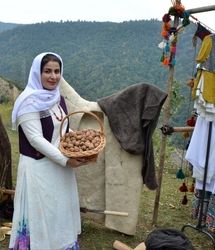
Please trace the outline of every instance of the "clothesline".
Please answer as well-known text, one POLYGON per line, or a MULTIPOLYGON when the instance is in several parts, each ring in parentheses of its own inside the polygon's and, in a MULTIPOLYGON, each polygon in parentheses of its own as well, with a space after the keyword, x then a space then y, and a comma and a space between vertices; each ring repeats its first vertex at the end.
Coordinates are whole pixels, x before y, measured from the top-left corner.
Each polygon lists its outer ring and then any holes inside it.
POLYGON ((213 33, 215 33, 215 30, 214 30, 207 25, 198 20, 195 16, 191 15, 189 16, 196 21, 196 22, 201 24, 202 25, 207 29, 213 33))

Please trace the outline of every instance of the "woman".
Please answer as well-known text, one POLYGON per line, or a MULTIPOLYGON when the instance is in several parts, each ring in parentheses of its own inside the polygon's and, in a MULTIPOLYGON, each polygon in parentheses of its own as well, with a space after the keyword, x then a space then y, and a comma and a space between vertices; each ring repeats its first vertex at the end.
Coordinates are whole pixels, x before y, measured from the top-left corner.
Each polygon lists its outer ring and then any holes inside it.
MULTIPOLYGON (((14 106, 12 114, 12 121, 13 127, 17 128, 19 133, 19 142, 20 156, 17 176, 16 191, 14 201, 13 227, 9 247, 12 250, 16 250, 20 249, 25 250, 29 249, 34 250, 75 250, 79 249, 77 238, 81 231, 80 218, 80 211, 77 187, 74 170, 73 168, 77 167, 86 163, 83 159, 69 159, 60 152, 58 148, 60 138, 59 131, 62 119, 67 114, 67 110, 64 98, 60 95, 59 84, 63 71, 63 63, 61 57, 54 53, 42 53, 35 57, 31 67, 27 85, 25 89, 17 99, 14 106)), ((64 132, 69 129, 66 121, 61 130, 64 132)))

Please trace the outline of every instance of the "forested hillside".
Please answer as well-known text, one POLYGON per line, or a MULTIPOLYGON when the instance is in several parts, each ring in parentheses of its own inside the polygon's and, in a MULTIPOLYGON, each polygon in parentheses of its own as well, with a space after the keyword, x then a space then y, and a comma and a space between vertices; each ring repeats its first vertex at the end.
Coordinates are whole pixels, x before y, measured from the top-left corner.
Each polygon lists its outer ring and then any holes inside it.
MULTIPOLYGON (((155 20, 143 21, 131 21, 119 23, 105 22, 50 22, 27 25, 19 25, 12 29, 0 33, 0 74, 8 79, 16 82, 19 86, 24 87, 26 83, 29 70, 33 57, 40 52, 48 51, 52 51, 60 54, 64 61, 64 77, 75 89, 81 96, 89 100, 96 100, 102 96, 106 96, 133 83, 144 82, 157 85, 162 89, 166 91, 166 84, 168 77, 168 68, 161 66, 160 59, 163 51, 157 47, 162 40, 161 34, 162 22, 155 20)), ((176 57, 175 76, 176 81, 180 83, 183 93, 188 90, 185 86, 185 81, 189 78, 193 70, 194 56, 194 50, 192 46, 192 37, 196 28, 194 24, 190 24, 178 37, 178 44, 176 57)), ((0 23, 1 30, 2 23, 0 23)))
POLYGON ((20 26, 20 24, 8 23, 6 23, 0 22, 0 33, 4 31, 6 31, 14 28, 20 26))

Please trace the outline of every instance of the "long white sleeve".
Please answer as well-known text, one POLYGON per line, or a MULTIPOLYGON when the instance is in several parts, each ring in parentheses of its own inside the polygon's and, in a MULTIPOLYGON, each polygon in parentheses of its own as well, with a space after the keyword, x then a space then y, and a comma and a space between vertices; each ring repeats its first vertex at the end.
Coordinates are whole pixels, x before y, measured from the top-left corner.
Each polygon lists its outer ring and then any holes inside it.
MULTIPOLYGON (((67 163, 68 158, 62 154, 58 148, 58 145, 55 145, 51 143, 43 137, 42 127, 40 121, 39 114, 26 114, 20 117, 19 123, 22 127, 23 131, 32 147, 33 147, 38 151, 47 157, 54 162, 62 166, 66 166, 66 161, 67 163)), ((58 140, 56 144, 60 143, 59 142, 58 140)))

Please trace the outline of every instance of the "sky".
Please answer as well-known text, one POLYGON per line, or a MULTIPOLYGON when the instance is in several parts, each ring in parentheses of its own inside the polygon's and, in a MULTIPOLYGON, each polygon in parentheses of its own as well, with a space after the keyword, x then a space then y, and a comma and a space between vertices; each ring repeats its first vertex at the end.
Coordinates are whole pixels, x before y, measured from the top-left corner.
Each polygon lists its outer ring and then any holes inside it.
MULTIPOLYGON (((0 22, 10 23, 29 24, 51 21, 59 22, 60 21, 94 21, 105 22, 103 21, 120 22, 134 20, 145 20, 156 19, 161 20, 163 15, 167 13, 172 4, 172 0, 38 0, 34 1, 28 0, 2 0, 0 7, 0 22)), ((193 14, 198 20, 212 29, 215 30, 215 10, 213 11, 196 14, 193 14)), ((190 9, 200 7, 215 5, 215 0, 181 0, 186 9, 190 9)))

